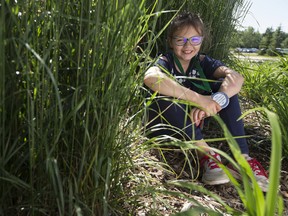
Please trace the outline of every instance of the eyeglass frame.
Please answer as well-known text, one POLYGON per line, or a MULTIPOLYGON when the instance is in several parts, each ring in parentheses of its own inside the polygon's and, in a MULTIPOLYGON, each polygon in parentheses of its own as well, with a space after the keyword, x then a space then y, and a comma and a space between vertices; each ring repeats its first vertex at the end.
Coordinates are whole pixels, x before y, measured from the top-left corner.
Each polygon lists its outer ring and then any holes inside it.
POLYGON ((202 36, 193 36, 189 38, 177 36, 176 36, 171 39, 181 39, 182 37, 183 41, 183 44, 180 44, 175 41, 173 42, 178 46, 183 46, 189 41, 192 46, 197 46, 201 44, 202 44, 203 40, 204 37, 202 36), (200 42, 196 44, 194 43, 193 45, 192 39, 195 38, 201 38, 200 42))

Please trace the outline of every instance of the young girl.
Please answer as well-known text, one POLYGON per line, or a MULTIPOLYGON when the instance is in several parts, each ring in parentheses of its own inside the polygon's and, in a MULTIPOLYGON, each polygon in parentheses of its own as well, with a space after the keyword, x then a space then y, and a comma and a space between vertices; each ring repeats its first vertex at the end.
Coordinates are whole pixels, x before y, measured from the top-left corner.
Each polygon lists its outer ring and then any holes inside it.
MULTIPOLYGON (((233 136, 245 136, 243 121, 237 120, 241 115, 241 111, 237 95, 241 89, 244 79, 239 73, 227 67, 220 61, 199 53, 204 37, 204 25, 200 17, 190 12, 186 12, 177 16, 171 23, 168 29, 168 44, 171 48, 171 52, 161 56, 154 66, 150 67, 145 74, 144 81, 145 85, 150 89, 151 93, 157 92, 158 96, 154 99, 148 108, 148 121, 146 127, 150 131, 146 134, 150 137, 154 137, 163 135, 170 136, 183 140, 197 140, 196 145, 201 146, 208 146, 204 140, 201 131, 201 124, 204 118, 218 113, 230 131, 233 136), (173 99, 178 99, 177 103, 173 102, 173 99), (209 82, 206 80, 213 80, 216 82, 209 82), (179 103, 180 99, 184 103, 179 103)), ((204 154, 199 152, 200 164, 203 170, 202 181, 207 184, 212 185, 228 183, 229 179, 224 172, 211 157, 211 156, 221 163, 220 155, 212 151, 208 151, 204 154)), ((268 185, 268 179, 265 171, 256 159, 249 157, 249 151, 245 137, 236 139, 241 150, 251 167, 258 183, 262 190, 266 192, 268 185)), ((238 175, 236 170, 230 167, 232 174, 238 175)))

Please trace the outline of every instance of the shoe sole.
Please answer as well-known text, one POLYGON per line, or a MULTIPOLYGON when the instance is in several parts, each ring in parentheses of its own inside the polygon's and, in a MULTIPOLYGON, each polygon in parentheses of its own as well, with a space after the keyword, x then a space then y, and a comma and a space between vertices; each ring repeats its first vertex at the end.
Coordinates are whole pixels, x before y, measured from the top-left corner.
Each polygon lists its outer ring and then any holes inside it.
POLYGON ((229 183, 231 181, 228 179, 222 179, 217 181, 213 180, 214 181, 208 181, 202 178, 202 182, 208 185, 217 185, 229 183))
POLYGON ((241 175, 237 172, 230 168, 228 168, 229 172, 233 175, 232 176, 238 180, 242 180, 242 179, 241 175))
MULTIPOLYGON (((242 179, 241 175, 237 172, 229 168, 228 169, 232 175, 235 179, 243 181, 242 180, 242 179)), ((267 192, 268 191, 268 187, 266 187, 260 183, 258 181, 258 185, 263 192, 267 192)))

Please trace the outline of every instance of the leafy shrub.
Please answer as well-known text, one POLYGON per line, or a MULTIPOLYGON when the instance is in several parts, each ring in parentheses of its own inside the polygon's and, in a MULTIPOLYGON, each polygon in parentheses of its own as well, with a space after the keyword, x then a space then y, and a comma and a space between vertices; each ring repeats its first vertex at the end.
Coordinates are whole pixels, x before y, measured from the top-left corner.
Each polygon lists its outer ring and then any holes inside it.
POLYGON ((285 152, 285 156, 288 156, 288 134, 286 128, 288 124, 288 61, 287 57, 279 57, 279 61, 268 61, 260 63, 242 62, 239 63, 240 65, 239 69, 245 78, 245 83, 243 89, 243 94, 249 99, 255 102, 260 106, 266 107, 277 114, 277 115, 282 117, 279 119, 282 131, 283 143, 283 147, 285 152))

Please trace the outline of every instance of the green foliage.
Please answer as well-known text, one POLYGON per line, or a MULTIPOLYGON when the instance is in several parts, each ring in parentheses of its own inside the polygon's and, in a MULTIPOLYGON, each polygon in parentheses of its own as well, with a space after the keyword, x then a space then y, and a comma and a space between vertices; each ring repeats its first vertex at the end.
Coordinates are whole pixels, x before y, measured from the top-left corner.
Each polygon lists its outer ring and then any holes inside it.
POLYGON ((260 43, 259 48, 264 48, 264 49, 268 48, 270 43, 271 43, 273 33, 273 29, 271 28, 267 28, 260 43))
POLYGON ((231 45, 234 48, 238 47, 249 48, 259 48, 259 46, 262 36, 259 32, 255 32, 254 28, 253 27, 249 27, 249 28, 243 31, 237 31, 235 36, 233 38, 231 45))
POLYGON ((281 47, 281 43, 285 38, 285 34, 282 30, 281 27, 279 27, 275 30, 277 31, 274 31, 272 38, 272 43, 270 44, 270 48, 273 49, 280 47, 281 47))
POLYGON ((281 46, 281 47, 286 48, 288 47, 288 37, 287 37, 282 41, 281 46))
MULTIPOLYGON (((98 1, 94 0, 86 1, 73 0, 65 1, 7 1, 1 0, 0 39, 0 49, 4 50, 0 55, 0 92, 1 96, 0 111, 1 144, 0 167, 0 214, 7 215, 95 215, 124 214, 119 196, 123 196, 122 180, 130 165, 130 144, 136 140, 133 131, 139 124, 138 119, 134 119, 143 101, 135 95, 140 95, 139 87, 142 83, 142 72, 150 62, 151 50, 159 50, 153 44, 163 32, 163 28, 167 27, 167 22, 183 4, 170 1, 166 6, 160 1, 140 1, 126 0, 98 1), (167 10, 162 12, 164 5, 167 10)), ((205 1, 197 2, 185 1, 182 9, 190 9, 201 14, 211 33, 211 43, 205 45, 204 51, 209 48, 215 57, 224 57, 228 51, 226 43, 238 19, 247 8, 243 1, 205 1)))
MULTIPOLYGON (((228 143, 234 158, 234 160, 224 152, 214 148, 210 149, 218 153, 236 167, 241 174, 242 179, 241 182, 237 181, 223 164, 218 164, 226 173, 230 179, 232 184, 235 188, 243 204, 245 210, 243 211, 237 210, 232 208, 223 201, 221 197, 200 185, 194 182, 193 174, 191 180, 187 181, 179 180, 172 180, 168 181, 168 185, 174 187, 184 188, 190 191, 197 191, 210 197, 222 205, 223 209, 212 209, 207 206, 206 207, 202 205, 190 195, 180 191, 160 189, 154 190, 150 189, 149 192, 154 195, 162 193, 183 198, 190 202, 193 207, 182 212, 173 214, 177 216, 205 214, 204 213, 211 215, 222 215, 225 213, 232 215, 249 215, 253 216, 282 215, 283 211, 283 202, 282 198, 278 193, 281 165, 282 149, 281 130, 278 116, 274 113, 265 108, 260 108, 256 109, 250 110, 241 117, 244 117, 251 112, 260 111, 268 117, 272 130, 272 141, 271 162, 269 170, 269 188, 265 197, 258 184, 250 167, 250 166, 242 155, 240 150, 236 142, 223 122, 217 115, 213 117, 218 121, 219 125, 224 131, 225 139, 228 143)), ((195 151, 193 150, 206 151, 203 149, 195 145, 194 141, 181 141, 174 138, 170 137, 170 141, 159 144, 161 142, 161 138, 158 140, 150 140, 150 147, 147 148, 155 148, 159 150, 163 149, 167 149, 167 145, 171 148, 177 148, 184 152, 195 151), (151 146, 151 142, 155 144, 151 146)), ((169 165, 164 163, 162 165, 166 172, 171 172, 169 165)), ((207 141, 216 141, 222 138, 208 139, 207 141)), ((188 161, 188 154, 184 154, 188 161)), ((169 137, 162 137, 166 140, 169 137)))
POLYGON ((196 8, 197 12, 200 13, 207 28, 208 34, 207 43, 203 43, 203 52, 208 54, 213 57, 217 59, 225 59, 229 54, 229 49, 231 45, 231 41, 233 33, 236 28, 239 24, 239 20, 245 17, 251 5, 249 1, 235 0, 230 1, 192 1, 191 8, 196 8))
POLYGON ((259 48, 258 54, 263 55, 275 56, 279 54, 283 54, 278 50, 281 48, 287 48, 288 46, 287 44, 288 34, 282 31, 281 26, 274 31, 272 28, 267 28, 265 33, 261 35, 258 31, 256 32, 253 27, 248 27, 247 29, 240 31, 236 31, 234 35, 231 43, 231 47, 234 48, 259 48))
POLYGON ((245 62, 240 63, 239 71, 244 75, 245 79, 245 84, 243 90, 243 94, 250 100, 254 101, 260 106, 266 107, 274 112, 279 116, 281 116, 280 120, 279 118, 282 133, 283 141, 283 148, 286 156, 288 156, 288 136, 286 128, 288 124, 288 103, 287 98, 288 94, 287 90, 288 86, 288 62, 287 57, 279 57, 279 61, 270 62, 268 61, 260 64, 245 62))
POLYGON ((1 131, 0 181, 1 185, 0 198, 0 214, 12 215, 105 215, 116 210, 118 196, 123 193, 120 180, 127 168, 129 160, 128 150, 133 138, 131 131, 133 121, 127 121, 130 114, 138 111, 141 100, 134 95, 138 92, 138 83, 142 83, 141 74, 137 72, 147 66, 139 63, 149 55, 149 49, 144 53, 136 54, 137 45, 149 27, 148 22, 153 23, 154 11, 160 9, 153 5, 147 9, 144 0, 136 3, 132 0, 124 1, 80 1, 76 0, 62 1, 2 1, 1 8, 0 48, 6 52, 1 52, 1 72, 1 131))
MULTIPOLYGON (((202 0, 198 1, 167 1, 165 5, 165 9, 170 13, 165 13, 160 17, 155 30, 157 32, 162 31, 162 29, 173 17, 178 11, 191 11, 200 15, 203 20, 206 27, 208 37, 204 41, 202 48, 203 53, 209 53, 209 55, 219 59, 227 58, 229 51, 231 38, 234 31, 239 24, 239 20, 245 17, 245 16, 248 11, 251 4, 243 0, 235 0, 231 1, 221 0, 216 1, 210 0, 207 1, 202 0)), ((154 53, 155 54, 159 52, 164 52, 169 49, 166 43, 166 35, 165 33, 159 37, 158 43, 158 47, 155 48, 154 53)))

